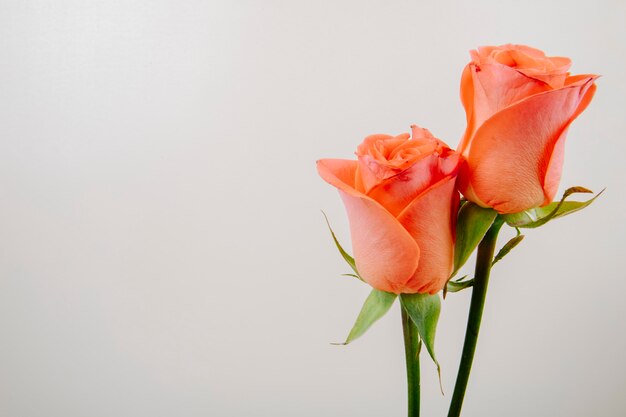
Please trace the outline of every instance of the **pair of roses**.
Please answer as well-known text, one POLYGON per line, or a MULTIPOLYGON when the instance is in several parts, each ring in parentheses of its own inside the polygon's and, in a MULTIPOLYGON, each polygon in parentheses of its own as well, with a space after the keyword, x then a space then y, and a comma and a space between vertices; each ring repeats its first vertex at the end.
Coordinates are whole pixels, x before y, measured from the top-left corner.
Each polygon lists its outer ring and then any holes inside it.
POLYGON ((319 176, 339 190, 349 217, 354 257, 359 275, 375 289, 392 293, 437 293, 446 285, 453 267, 456 216, 459 208, 459 191, 469 200, 483 207, 490 207, 503 214, 514 213, 549 204, 556 194, 562 170, 565 138, 569 125, 588 105, 594 95, 596 75, 569 75, 571 60, 561 57, 547 57, 538 49, 517 45, 505 45, 496 47, 483 47, 471 52, 472 61, 464 68, 461 81, 461 99, 467 115, 467 128, 456 153, 425 129, 413 125, 412 134, 368 136, 356 151, 357 160, 324 159, 317 162, 319 176))

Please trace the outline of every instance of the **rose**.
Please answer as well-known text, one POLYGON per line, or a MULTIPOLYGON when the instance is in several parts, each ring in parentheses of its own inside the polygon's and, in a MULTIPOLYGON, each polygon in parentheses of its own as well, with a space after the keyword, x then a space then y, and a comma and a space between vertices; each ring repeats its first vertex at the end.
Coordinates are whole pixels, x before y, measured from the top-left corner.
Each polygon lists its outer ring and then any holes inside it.
POLYGON ((459 175, 459 188, 466 198, 484 207, 492 207, 501 213, 513 213, 550 203, 556 194, 561 174, 566 133, 570 124, 588 105, 594 95, 596 75, 569 75, 570 59, 561 57, 547 57, 539 50, 519 45, 505 45, 497 47, 483 47, 471 52, 472 62, 465 67, 461 83, 461 98, 467 114, 467 128, 458 150, 466 160, 459 175))
POLYGON ((412 125, 412 140, 407 132, 398 136, 374 135, 367 137, 357 150, 358 160, 322 159, 317 162, 318 172, 323 179, 338 189, 344 203, 349 218, 354 258, 359 275, 374 288, 392 293, 435 293, 442 289, 448 279, 452 269, 456 218, 459 200, 455 185, 459 156, 432 135, 428 130, 412 125))

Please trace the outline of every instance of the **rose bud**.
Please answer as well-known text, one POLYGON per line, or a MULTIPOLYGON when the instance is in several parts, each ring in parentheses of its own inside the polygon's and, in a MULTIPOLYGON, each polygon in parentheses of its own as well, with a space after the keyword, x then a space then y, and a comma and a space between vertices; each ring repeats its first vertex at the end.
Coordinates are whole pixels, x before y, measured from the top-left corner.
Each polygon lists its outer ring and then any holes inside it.
POLYGON ((566 134, 570 124, 588 105, 594 95, 596 75, 571 75, 567 72, 571 64, 570 59, 561 57, 546 57, 542 51, 521 45, 504 45, 496 47, 483 47, 471 52, 472 61, 465 67, 461 82, 461 98, 467 115, 467 128, 458 150, 466 160, 460 169, 459 188, 466 198, 484 207, 491 207, 501 213, 513 213, 548 204, 552 201, 557 191, 561 175, 566 134))
POLYGON ((318 172, 323 179, 338 189, 348 214, 352 241, 353 253, 360 276, 373 287, 379 290, 395 293, 435 293, 442 289, 448 279, 452 269, 455 234, 455 224, 459 201, 459 196, 455 186, 459 156, 425 129, 412 125, 412 139, 408 133, 396 136, 374 135, 367 137, 357 150, 358 160, 322 159, 317 162, 318 172))

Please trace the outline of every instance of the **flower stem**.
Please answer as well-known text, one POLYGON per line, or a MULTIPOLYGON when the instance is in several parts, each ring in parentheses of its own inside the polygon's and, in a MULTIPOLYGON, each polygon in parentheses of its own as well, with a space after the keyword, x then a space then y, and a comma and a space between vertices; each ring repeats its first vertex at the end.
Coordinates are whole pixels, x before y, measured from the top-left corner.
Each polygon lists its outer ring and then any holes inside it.
POLYGON ((474 281, 464 344, 462 354, 454 390, 449 410, 448 417, 459 417, 461 412, 463 401, 469 378, 477 342, 486 295, 492 262, 498 234, 504 220, 497 216, 493 224, 487 232, 478 247, 474 281))
POLYGON ((405 309, 401 305, 403 331, 404 337, 405 352, 407 375, 408 399, 408 417, 419 417, 420 411, 420 367, 419 363, 420 341, 417 328, 408 314, 405 309))

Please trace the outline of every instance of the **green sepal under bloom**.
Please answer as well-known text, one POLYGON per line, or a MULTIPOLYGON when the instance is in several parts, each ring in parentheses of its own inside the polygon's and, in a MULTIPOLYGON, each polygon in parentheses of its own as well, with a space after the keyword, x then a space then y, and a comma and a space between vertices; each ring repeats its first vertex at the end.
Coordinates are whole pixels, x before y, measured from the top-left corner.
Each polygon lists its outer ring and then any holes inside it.
POLYGON ((444 299, 447 293, 451 293, 458 292, 466 288, 473 286, 474 281, 472 277, 472 279, 466 280, 468 276, 468 274, 457 280, 452 280, 448 281, 444 290, 444 299))
MULTIPOLYGON (((474 278, 466 279, 469 275, 465 275, 457 280, 450 280, 447 284, 444 291, 444 295, 449 292, 458 292, 462 290, 474 286, 474 278)), ((493 267, 497 262, 503 258, 524 239, 524 235, 520 234, 519 229, 516 236, 511 239, 502 247, 494 258, 491 265, 493 267)))
POLYGON ((360 276, 356 267, 355 261, 353 257, 346 252, 340 244, 334 232, 331 227, 328 219, 325 213, 322 210, 322 214, 324 215, 325 220, 330 232, 334 242, 341 255, 346 262, 351 268, 355 274, 343 274, 343 275, 356 277, 362 281, 364 280, 360 276))
MULTIPOLYGON (((537 228, 556 218, 565 216, 580 210, 588 206, 604 192, 603 190, 592 198, 586 201, 565 201, 569 196, 576 193, 594 193, 585 187, 576 186, 567 189, 559 202, 554 202, 543 207, 531 209, 518 213, 499 215, 507 224, 517 229, 517 235, 508 241, 500 250, 492 261, 492 266, 504 257, 524 239, 524 235, 520 234, 519 228, 537 228)), ((469 204, 464 205, 459 214, 457 226, 457 244, 455 248, 455 268, 452 277, 456 274, 458 270, 465 262, 477 245, 471 239, 476 236, 480 236, 479 242, 484 235, 482 229, 489 219, 487 212, 481 212, 479 206, 473 207, 469 204), (471 225, 472 220, 479 218, 483 214, 487 221, 477 225, 471 225), (469 213, 463 213, 467 207, 469 213), (456 251, 464 251, 458 254, 456 251)), ((449 281, 444 289, 444 299, 448 292, 457 292, 473 286, 474 282, 473 278, 467 279, 467 275, 459 279, 449 281)), ((491 224, 484 229, 486 231, 491 224)))
POLYGON ((580 210, 588 206, 605 191, 603 190, 592 198, 586 201, 581 202, 577 201, 565 201, 569 196, 576 193, 593 193, 593 191, 583 187, 578 186, 567 189, 558 203, 554 202, 542 207, 530 209, 522 212, 510 214, 506 214, 502 216, 508 225, 513 227, 522 228, 534 228, 539 227, 556 218, 565 216, 580 210))
POLYGON ((341 343, 334 343, 332 344, 346 345, 362 335, 379 319, 386 314, 393 304, 398 295, 386 292, 375 289, 373 289, 365 301, 359 314, 345 342, 341 343))
MULTIPOLYGON (((365 301, 357 318, 345 342, 341 343, 332 343, 338 345, 346 345, 361 336, 379 319, 386 314, 393 304, 398 295, 374 289, 372 289, 368 297, 365 301)), ((353 257, 344 250, 331 227, 326 214, 322 211, 334 242, 341 255, 346 262, 352 269, 355 274, 347 273, 342 275, 356 278, 363 281, 359 274, 353 257)))
POLYGON ((419 335, 429 354, 437 368, 440 384, 441 386, 441 372, 440 365, 436 358, 434 346, 437 324, 439 318, 441 307, 441 301, 438 294, 431 295, 427 294, 415 293, 417 294, 401 294, 400 299, 401 305, 405 310, 417 328, 419 335))
POLYGON ((460 209, 457 217, 456 234, 456 239, 454 253, 454 268, 451 277, 453 277, 464 264, 483 238, 487 231, 493 223, 498 213, 491 208, 483 208, 472 202, 466 202, 460 209))
POLYGON ((518 228, 517 231, 517 235, 509 240, 499 251, 494 258, 492 262, 492 267, 499 261, 503 258, 523 240, 525 236, 520 233, 518 228))

